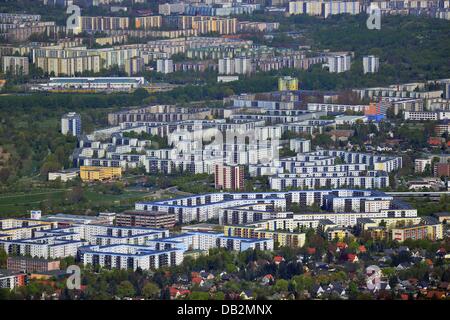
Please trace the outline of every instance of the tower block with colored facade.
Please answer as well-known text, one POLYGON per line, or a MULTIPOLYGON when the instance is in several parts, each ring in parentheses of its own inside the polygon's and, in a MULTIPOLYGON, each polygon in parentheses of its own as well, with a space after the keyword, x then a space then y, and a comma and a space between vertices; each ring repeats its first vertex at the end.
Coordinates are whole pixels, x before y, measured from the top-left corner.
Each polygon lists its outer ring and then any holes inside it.
POLYGON ((369 121, 377 121, 377 122, 385 118, 386 112, 387 107, 381 102, 372 102, 368 105, 370 106, 365 110, 364 115, 367 116, 369 121))
POLYGON ((244 189, 244 167, 239 166, 216 165, 214 173, 215 179, 215 189, 223 189, 236 191, 244 189))

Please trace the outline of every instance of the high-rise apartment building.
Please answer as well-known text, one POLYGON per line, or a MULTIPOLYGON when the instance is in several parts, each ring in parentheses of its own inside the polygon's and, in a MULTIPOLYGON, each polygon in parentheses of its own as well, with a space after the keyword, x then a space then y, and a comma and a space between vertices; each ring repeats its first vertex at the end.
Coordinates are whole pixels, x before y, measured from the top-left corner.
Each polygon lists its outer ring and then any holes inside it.
POLYGON ((71 112, 66 114, 61 118, 61 130, 62 134, 67 135, 77 136, 81 135, 82 129, 81 116, 75 112, 71 112))
POLYGON ((215 176, 215 189, 238 190, 243 190, 244 186, 244 168, 240 166, 216 165, 214 174, 215 176))
POLYGON ((326 18, 331 15, 345 14, 358 15, 361 11, 361 7, 359 1, 335 1, 313 0, 308 0, 304 1, 295 1, 289 2, 289 14, 307 14, 311 16, 321 16, 326 18))
POLYGON ((377 73, 379 69, 379 58, 375 56, 371 55, 369 56, 364 56, 363 59, 363 66, 364 74, 369 73, 377 73))
POLYGON ((252 62, 250 58, 244 57, 238 57, 236 58, 227 58, 219 59, 218 68, 219 74, 224 74, 228 75, 237 74, 248 74, 252 72, 252 62))
POLYGON ((88 71, 91 72, 96 73, 100 72, 101 66, 101 59, 99 55, 88 56, 66 57, 67 58, 59 57, 36 57, 36 66, 42 69, 46 73, 50 75, 59 76, 74 76, 88 71))
POLYGON ((351 56, 348 54, 343 54, 341 55, 337 55, 328 57, 328 62, 326 66, 328 66, 329 72, 334 73, 339 73, 349 71, 351 66, 351 56))
POLYGON ((124 65, 124 69, 128 76, 136 75, 137 74, 143 71, 145 66, 144 62, 144 58, 138 57, 134 57, 126 60, 124 65))
POLYGON ((27 75, 29 72, 29 62, 28 57, 7 56, 3 56, 2 63, 2 69, 3 73, 7 73, 9 72, 14 75, 27 75))
POLYGON ((171 73, 174 71, 173 60, 167 59, 160 59, 158 60, 157 61, 157 72, 163 73, 166 74, 171 73))
POLYGON ((146 16, 142 17, 136 17, 134 23, 135 21, 135 27, 136 29, 140 29, 147 30, 160 28, 162 24, 162 17, 160 16, 146 16))

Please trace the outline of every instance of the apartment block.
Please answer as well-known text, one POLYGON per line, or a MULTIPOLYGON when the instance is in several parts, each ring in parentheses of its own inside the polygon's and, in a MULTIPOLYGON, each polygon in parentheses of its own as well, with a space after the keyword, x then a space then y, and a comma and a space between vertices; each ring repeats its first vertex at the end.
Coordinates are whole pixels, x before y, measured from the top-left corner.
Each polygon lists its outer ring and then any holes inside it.
POLYGON ((281 91, 294 91, 298 90, 298 80, 297 78, 287 77, 280 77, 278 80, 278 90, 281 91))
POLYGON ((218 238, 217 242, 217 246, 223 248, 234 251, 245 251, 249 249, 266 251, 267 250, 274 250, 274 243, 273 239, 244 238, 238 237, 223 236, 218 238))
POLYGON ((364 56, 363 59, 363 70, 364 74, 369 73, 377 73, 379 69, 379 58, 375 56, 371 55, 369 56, 364 56))
POLYGON ((182 2, 176 2, 174 3, 169 3, 159 4, 158 9, 159 14, 166 16, 170 15, 183 14, 186 6, 186 4, 182 2))
POLYGON ((129 29, 130 25, 129 17, 118 17, 96 16, 91 17, 87 16, 79 16, 79 27, 74 30, 74 34, 80 33, 84 31, 90 32, 112 30, 129 29))
POLYGON ((433 218, 427 216, 428 219, 419 224, 394 228, 391 231, 391 239, 397 241, 402 242, 408 239, 415 240, 421 240, 425 239, 435 241, 443 239, 443 226, 440 222, 433 218))
POLYGON ((242 190, 244 187, 244 168, 239 166, 216 165, 214 170, 215 184, 215 189, 223 189, 236 191, 237 190, 242 190))
POLYGON ((20 257, 9 256, 7 259, 7 269, 13 272, 22 272, 26 273, 41 272, 46 272, 60 269, 60 260, 52 260, 40 259, 24 257, 20 257))
POLYGON ((433 170, 435 178, 436 177, 450 177, 450 163, 436 163, 434 166, 433 170))
POLYGON ((345 72, 350 70, 351 66, 351 55, 347 54, 344 54, 340 55, 328 56, 328 62, 324 66, 328 67, 329 72, 334 73, 340 73, 345 72))
POLYGON ((76 76, 84 73, 85 72, 91 72, 96 73, 100 72, 101 66, 101 60, 99 55, 93 55, 91 56, 67 57, 68 58, 52 57, 37 57, 35 63, 37 67, 42 69, 46 74, 57 76, 76 76))
POLYGON ((414 163, 415 165, 415 170, 413 170, 417 173, 423 173, 428 165, 430 170, 431 170, 432 159, 431 158, 429 159, 416 159, 414 163))
POLYGON ((122 177, 122 168, 118 167, 110 167, 90 166, 80 166, 80 178, 84 181, 100 181, 114 179, 122 177))
POLYGON ((0 270, 0 288, 4 289, 8 289, 12 290, 18 287, 20 287, 26 285, 27 281, 27 275, 22 273, 15 273, 8 270, 0 270))
POLYGON ((8 218, 4 219, 0 219, 0 239, 7 240, 15 240, 25 238, 30 238, 34 236, 38 232, 44 230, 52 229, 56 224, 52 222, 29 219, 8 218))
POLYGON ((148 30, 151 29, 156 29, 161 28, 162 24, 162 17, 160 16, 145 16, 143 17, 136 17, 134 22, 135 24, 135 28, 138 29, 148 30))
POLYGON ((61 133, 64 135, 80 136, 82 132, 82 127, 81 116, 73 111, 62 116, 61 121, 61 133))
POLYGON ((311 141, 306 139, 290 139, 290 150, 294 151, 298 153, 306 153, 311 152, 311 141))
POLYGON ((281 246, 296 247, 302 247, 305 242, 305 233, 298 233, 283 231, 272 230, 268 230, 251 226, 240 226, 224 225, 224 235, 231 237, 247 238, 256 239, 272 239, 275 245, 281 246))
POLYGON ((142 246, 127 244, 119 244, 121 245, 100 246, 94 245, 83 248, 80 252, 81 260, 85 265, 99 266, 108 269, 129 269, 136 270, 139 268, 143 270, 152 270, 160 268, 178 265, 183 261, 183 250, 179 249, 157 250, 151 250, 146 246, 142 246))
POLYGON ((28 23, 16 25, 12 28, 8 28, 6 35, 6 39, 11 42, 24 42, 28 41, 31 36, 37 34, 42 34, 54 38, 59 32, 64 30, 63 27, 55 25, 55 22, 34 22, 32 23, 28 23))
POLYGON ((242 57, 238 57, 240 58, 227 58, 219 59, 218 64, 218 68, 219 74, 231 75, 236 74, 247 74, 251 73, 253 69, 252 62, 250 58, 242 57))
POLYGON ((132 76, 140 73, 143 72, 145 67, 144 58, 138 57, 135 57, 128 59, 125 61, 124 68, 125 73, 129 76, 132 76))
POLYGON ((116 226, 132 226, 154 228, 170 228, 174 226, 176 222, 175 214, 173 213, 162 212, 152 211, 126 211, 116 215, 116 226))
POLYGON ((158 59, 157 62, 157 72, 159 72, 165 74, 171 73, 174 72, 173 60, 169 59, 158 59))
POLYGON ((7 56, 3 56, 2 59, 2 69, 3 73, 10 73, 14 75, 28 75, 29 73, 29 61, 28 57, 7 56))
POLYGON ((289 2, 289 14, 305 14, 313 16, 321 16, 326 18, 332 15, 345 14, 358 15, 361 11, 360 3, 357 1, 336 1, 314 0, 309 0, 305 1, 297 1, 289 2))

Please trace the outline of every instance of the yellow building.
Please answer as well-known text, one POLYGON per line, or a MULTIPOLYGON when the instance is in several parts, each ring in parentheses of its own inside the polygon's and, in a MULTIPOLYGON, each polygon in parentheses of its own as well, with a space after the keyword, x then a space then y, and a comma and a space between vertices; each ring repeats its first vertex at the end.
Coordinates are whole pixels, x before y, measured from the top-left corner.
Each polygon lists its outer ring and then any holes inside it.
POLYGON ((88 71, 96 73, 100 71, 101 67, 101 60, 99 55, 95 55, 91 56, 85 56, 64 58, 58 57, 36 57, 36 66, 42 69, 46 73, 50 74, 52 73, 56 76, 74 76, 79 73, 84 73, 82 72, 88 71))
POLYGON ((341 227, 331 227, 333 228, 328 228, 327 233, 327 237, 329 241, 331 241, 335 239, 337 239, 340 241, 341 241, 347 238, 354 237, 352 233, 351 233, 349 229, 341 227))
POLYGON ((231 236, 245 238, 264 239, 273 239, 274 243, 278 243, 279 246, 298 247, 302 247, 305 242, 305 233, 299 233, 284 231, 277 231, 267 230, 251 226, 235 226, 229 225, 224 227, 224 234, 227 236, 231 236))
POLYGON ((119 167, 111 167, 91 166, 80 166, 80 178, 84 181, 99 181, 117 178, 120 178, 122 175, 122 169, 119 167))
POLYGON ((387 239, 389 235, 388 232, 385 227, 379 226, 375 226, 377 227, 369 227, 365 230, 365 234, 366 234, 371 238, 369 239, 378 240, 383 240, 387 239))
POLYGON ((411 226, 407 226, 398 228, 391 229, 391 238, 396 241, 401 242, 405 241, 406 239, 419 240, 426 239, 434 241, 443 239, 443 225, 439 223, 435 224, 420 224, 411 226))
POLYGON ((138 29, 142 29, 146 30, 153 29, 158 29, 161 27, 162 23, 162 17, 160 16, 145 16, 143 17, 136 17, 135 20, 135 28, 138 29))
POLYGON ((282 77, 278 79, 278 90, 281 91, 293 91, 298 90, 298 80, 297 78, 293 78, 289 76, 285 76, 287 77, 282 77))

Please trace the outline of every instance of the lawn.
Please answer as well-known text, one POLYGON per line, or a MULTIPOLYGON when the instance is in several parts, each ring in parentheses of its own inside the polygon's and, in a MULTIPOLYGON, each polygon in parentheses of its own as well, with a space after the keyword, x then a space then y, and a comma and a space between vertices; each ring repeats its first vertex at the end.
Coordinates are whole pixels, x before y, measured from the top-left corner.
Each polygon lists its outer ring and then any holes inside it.
POLYGON ((28 212, 28 210, 39 209, 41 202, 50 200, 51 201, 57 200, 64 196, 66 189, 55 189, 43 190, 41 189, 26 193, 22 192, 10 194, 0 194, 0 217, 6 217, 22 215, 26 215, 28 212))
POLYGON ((43 214, 54 213, 61 213, 82 214, 86 213, 88 209, 92 209, 93 213, 95 214, 102 210, 115 211, 119 211, 133 208, 136 201, 145 200, 150 193, 139 191, 125 191, 120 194, 103 194, 95 192, 92 188, 88 187, 84 189, 84 199, 80 203, 74 204, 69 204, 65 201, 68 189, 44 189, 34 190, 28 193, 20 192, 0 195, 0 217, 27 216, 29 210, 43 210, 43 214))

